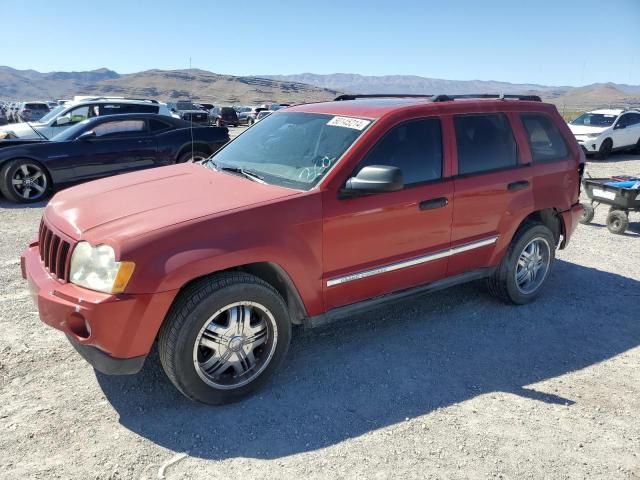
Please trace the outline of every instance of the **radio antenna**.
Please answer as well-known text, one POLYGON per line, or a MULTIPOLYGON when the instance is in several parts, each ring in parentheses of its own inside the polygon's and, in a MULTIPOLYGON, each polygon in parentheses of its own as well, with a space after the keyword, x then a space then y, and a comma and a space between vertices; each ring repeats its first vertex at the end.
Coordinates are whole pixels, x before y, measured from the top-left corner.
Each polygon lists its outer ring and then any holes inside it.
MULTIPOLYGON (((191 122, 190 125, 191 147, 191 161, 194 162, 194 147, 193 124, 193 112, 190 117, 191 122)), ((193 90, 192 92, 193 84, 193 76, 190 77, 192 82, 189 89, 190 93, 190 98, 191 108, 193 108, 193 90)), ((193 75, 192 68, 192 59, 190 55, 189 60, 189 71, 191 75, 193 75)))

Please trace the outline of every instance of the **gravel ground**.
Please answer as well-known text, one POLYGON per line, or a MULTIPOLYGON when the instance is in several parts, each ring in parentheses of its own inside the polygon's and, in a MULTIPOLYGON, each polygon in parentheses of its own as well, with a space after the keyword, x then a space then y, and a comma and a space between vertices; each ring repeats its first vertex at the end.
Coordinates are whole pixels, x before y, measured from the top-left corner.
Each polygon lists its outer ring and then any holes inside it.
MULTIPOLYGON (((505 306, 488 297, 481 283, 469 284, 386 308, 317 330, 297 330, 285 369, 258 395, 235 405, 218 408, 201 406, 183 399, 166 380, 153 355, 139 376, 109 377, 96 373, 75 352, 61 333, 42 326, 19 272, 19 254, 37 229, 43 206, 17 207, 0 200, 0 431, 0 479, 28 479, 231 478, 395 478, 613 479, 640 478, 640 322, 640 214, 633 215, 631 229, 624 237, 610 234, 604 226, 605 208, 598 211, 593 225, 579 227, 568 249, 560 253, 546 293, 537 303, 522 307, 505 306)), ((640 157, 615 154, 609 162, 591 162, 586 170, 594 176, 640 173, 640 157)))

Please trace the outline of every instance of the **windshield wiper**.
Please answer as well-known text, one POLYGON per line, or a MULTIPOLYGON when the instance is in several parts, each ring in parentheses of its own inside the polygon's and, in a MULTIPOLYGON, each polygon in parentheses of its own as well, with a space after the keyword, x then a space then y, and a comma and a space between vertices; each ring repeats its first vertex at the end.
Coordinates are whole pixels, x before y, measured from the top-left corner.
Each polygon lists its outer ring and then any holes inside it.
POLYGON ((220 165, 216 164, 213 160, 209 160, 206 164, 208 168, 212 168, 219 171, 226 171, 244 176, 244 177, 249 179, 258 183, 266 184, 264 177, 260 175, 256 172, 239 167, 234 167, 226 165, 220 165))
POLYGON ((47 141, 49 141, 49 138, 48 138, 41 132, 37 130, 33 127, 29 121, 26 121, 22 115, 20 115, 20 117, 34 132, 37 135, 43 139, 47 141))

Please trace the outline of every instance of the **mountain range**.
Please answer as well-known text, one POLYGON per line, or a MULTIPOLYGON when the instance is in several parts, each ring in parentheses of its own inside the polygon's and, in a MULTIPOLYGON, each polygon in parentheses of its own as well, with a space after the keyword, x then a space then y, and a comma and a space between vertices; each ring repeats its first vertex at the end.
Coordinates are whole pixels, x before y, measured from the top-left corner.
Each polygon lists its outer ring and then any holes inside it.
POLYGON ((18 70, 0 65, 0 98, 18 100, 51 99, 66 98, 76 95, 103 95, 153 98, 166 101, 188 98, 216 104, 258 104, 272 101, 293 103, 330 100, 340 93, 383 93, 432 94, 439 93, 456 94, 475 93, 538 94, 544 99, 564 108, 581 109, 612 105, 640 105, 640 85, 600 83, 580 87, 539 85, 477 80, 450 80, 407 75, 369 76, 342 73, 323 75, 308 73, 289 75, 263 75, 239 76, 220 74, 198 69, 180 70, 162 70, 156 69, 128 74, 120 74, 107 68, 78 72, 55 72, 43 73, 32 70, 18 70))

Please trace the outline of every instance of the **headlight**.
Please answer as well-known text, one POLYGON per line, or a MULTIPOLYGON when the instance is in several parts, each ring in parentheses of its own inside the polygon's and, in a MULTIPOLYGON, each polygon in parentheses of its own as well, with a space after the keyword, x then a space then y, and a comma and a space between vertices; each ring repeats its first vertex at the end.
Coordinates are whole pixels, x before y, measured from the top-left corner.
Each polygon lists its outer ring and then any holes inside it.
POLYGON ((592 138, 596 138, 600 136, 602 132, 593 132, 591 133, 586 133, 587 137, 592 138))
POLYGON ((89 289, 106 293, 120 293, 124 291, 131 277, 135 267, 134 262, 116 262, 113 247, 104 244, 93 247, 87 242, 79 242, 73 252, 70 267, 70 281, 75 284, 89 289))

